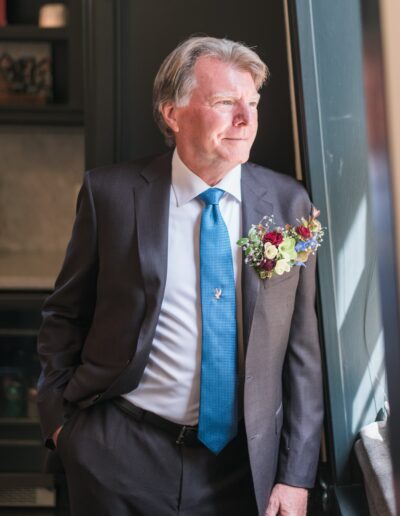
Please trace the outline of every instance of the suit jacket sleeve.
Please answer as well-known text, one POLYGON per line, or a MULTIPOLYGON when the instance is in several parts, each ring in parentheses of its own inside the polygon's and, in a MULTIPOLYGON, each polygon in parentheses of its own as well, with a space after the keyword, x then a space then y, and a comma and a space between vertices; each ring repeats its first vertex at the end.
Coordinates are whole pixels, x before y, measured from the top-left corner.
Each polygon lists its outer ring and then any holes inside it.
POLYGON ((311 255, 307 263, 307 267, 301 268, 299 283, 297 289, 288 345, 283 372, 283 397, 284 417, 279 455, 278 470, 276 481, 293 486, 309 488, 313 487, 318 463, 323 415, 323 393, 318 328, 315 310, 315 277, 316 259, 315 255, 311 255))
POLYGON ((80 361, 81 351, 92 320, 96 296, 97 262, 97 233, 95 208, 90 183, 90 172, 87 172, 78 197, 75 221, 62 268, 56 280, 54 291, 45 302, 42 313, 43 320, 38 339, 38 351, 42 367, 42 372, 38 384, 38 406, 43 432, 47 446, 54 447, 51 438, 54 431, 64 423, 64 405, 63 392, 80 361))

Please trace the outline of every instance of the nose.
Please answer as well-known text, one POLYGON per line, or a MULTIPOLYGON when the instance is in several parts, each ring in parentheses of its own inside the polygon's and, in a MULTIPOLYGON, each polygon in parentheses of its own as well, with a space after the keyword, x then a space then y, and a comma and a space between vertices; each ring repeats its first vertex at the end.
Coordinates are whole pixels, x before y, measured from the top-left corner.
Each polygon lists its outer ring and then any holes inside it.
POLYGON ((234 114, 233 123, 234 126, 245 126, 249 124, 251 115, 249 106, 244 102, 239 102, 241 103, 238 103, 234 114))

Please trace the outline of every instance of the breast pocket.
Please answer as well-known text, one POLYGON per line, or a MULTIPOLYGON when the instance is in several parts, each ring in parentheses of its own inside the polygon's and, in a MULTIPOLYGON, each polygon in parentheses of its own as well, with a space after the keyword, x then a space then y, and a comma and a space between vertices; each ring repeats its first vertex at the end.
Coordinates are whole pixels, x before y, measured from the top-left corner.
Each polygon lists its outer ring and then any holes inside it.
POLYGON ((296 287, 299 280, 300 266, 293 266, 289 272, 284 273, 280 276, 275 275, 269 279, 263 280, 263 285, 265 290, 272 289, 278 286, 283 289, 284 289, 289 287, 293 289, 292 284, 296 287))

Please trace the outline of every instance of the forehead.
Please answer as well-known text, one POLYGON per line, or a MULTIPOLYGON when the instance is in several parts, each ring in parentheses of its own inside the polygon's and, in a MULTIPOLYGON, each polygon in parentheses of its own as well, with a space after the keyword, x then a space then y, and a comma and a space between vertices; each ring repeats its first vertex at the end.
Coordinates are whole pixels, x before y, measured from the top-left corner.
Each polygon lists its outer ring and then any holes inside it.
POLYGON ((257 90, 253 79, 251 73, 237 68, 228 63, 224 62, 212 57, 206 57, 202 56, 196 62, 194 68, 194 76, 196 80, 196 85, 194 89, 206 95, 212 95, 221 92, 243 93, 253 95, 257 95, 257 90))

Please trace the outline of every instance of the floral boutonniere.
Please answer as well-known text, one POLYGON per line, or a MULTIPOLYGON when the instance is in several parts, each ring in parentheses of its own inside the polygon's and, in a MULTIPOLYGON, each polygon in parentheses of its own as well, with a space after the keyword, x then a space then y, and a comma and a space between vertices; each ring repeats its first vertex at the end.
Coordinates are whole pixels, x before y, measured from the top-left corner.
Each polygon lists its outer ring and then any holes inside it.
POLYGON ((261 279, 268 279, 275 275, 281 275, 285 272, 289 272, 293 266, 304 266, 310 254, 314 254, 323 241, 324 230, 317 218, 321 212, 314 207, 312 214, 308 219, 302 218, 296 226, 286 224, 283 228, 275 225, 273 216, 266 216, 256 225, 252 225, 247 236, 238 240, 237 244, 242 247, 245 254, 245 262, 255 269, 261 279))

